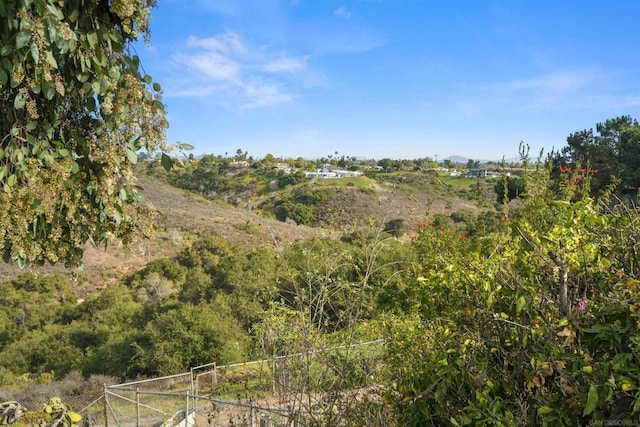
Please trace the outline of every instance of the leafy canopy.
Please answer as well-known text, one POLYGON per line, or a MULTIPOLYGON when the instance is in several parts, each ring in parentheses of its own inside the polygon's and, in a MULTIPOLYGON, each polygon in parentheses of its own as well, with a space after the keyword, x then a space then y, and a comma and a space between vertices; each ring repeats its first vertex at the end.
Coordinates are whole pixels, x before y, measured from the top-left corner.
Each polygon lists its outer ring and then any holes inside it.
POLYGON ((56 0, 5 0, 0 3, 0 102, 3 112, 0 122, 0 242, 5 262, 16 261, 22 264, 52 262, 78 263, 82 254, 81 246, 88 240, 105 244, 114 238, 126 242, 151 231, 151 216, 148 208, 141 204, 135 189, 132 168, 140 149, 166 151, 164 107, 160 100, 161 87, 141 71, 138 57, 132 53, 131 43, 141 34, 147 35, 149 15, 156 0, 114 0, 110 1, 56 0))

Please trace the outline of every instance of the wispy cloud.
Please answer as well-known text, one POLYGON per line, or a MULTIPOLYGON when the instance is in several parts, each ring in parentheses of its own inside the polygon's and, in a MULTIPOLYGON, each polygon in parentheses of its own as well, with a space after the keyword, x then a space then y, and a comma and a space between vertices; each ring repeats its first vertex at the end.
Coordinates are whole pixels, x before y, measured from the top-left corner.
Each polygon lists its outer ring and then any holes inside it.
POLYGON ((522 78, 518 78, 487 84, 475 84, 467 83, 457 90, 457 99, 452 104, 460 113, 469 115, 480 114, 484 111, 513 111, 517 110, 536 111, 575 111, 615 104, 625 105, 634 104, 638 98, 634 96, 625 96, 614 98, 606 94, 610 94, 616 81, 617 72, 598 69, 571 69, 538 74, 522 78))
POLYGON ((582 70, 576 71, 572 70, 568 71, 555 72, 527 78, 508 81, 500 84, 505 90, 529 90, 542 91, 546 93, 562 95, 563 94, 580 89, 592 83, 600 74, 597 70, 582 70))
POLYGON ((264 65, 263 70, 271 73, 288 72, 295 72, 304 70, 307 66, 306 61, 307 63, 307 58, 295 58, 288 57, 284 58, 279 58, 272 61, 264 65))
POLYGON ((201 39, 194 36, 189 36, 186 43, 186 47, 201 47, 206 49, 223 53, 244 53, 246 50, 244 45, 239 35, 233 32, 227 32, 216 36, 203 39, 201 39))
POLYGON ((344 19, 350 19, 352 14, 351 13, 351 12, 347 10, 345 6, 341 6, 337 8, 336 8, 333 13, 336 17, 344 19))
POLYGON ((272 106, 290 102, 296 98, 295 87, 306 78, 307 66, 307 58, 289 56, 282 52, 272 53, 267 47, 248 44, 238 33, 230 31, 206 38, 191 36, 187 39, 184 50, 173 56, 173 61, 184 73, 183 79, 166 96, 195 97, 218 97, 219 104, 234 108, 258 108, 272 106))

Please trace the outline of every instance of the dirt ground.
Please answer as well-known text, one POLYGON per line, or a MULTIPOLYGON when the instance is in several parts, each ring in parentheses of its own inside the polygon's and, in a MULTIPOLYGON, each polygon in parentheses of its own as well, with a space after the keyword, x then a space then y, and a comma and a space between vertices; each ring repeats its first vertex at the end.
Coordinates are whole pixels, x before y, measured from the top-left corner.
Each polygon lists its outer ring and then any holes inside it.
POLYGON ((157 233, 152 239, 141 241, 127 247, 115 244, 100 248, 88 245, 84 249, 84 270, 66 269, 62 266, 46 266, 21 269, 15 265, 0 263, 0 280, 9 280, 20 274, 30 272, 37 274, 59 274, 72 281, 76 293, 80 299, 117 281, 124 275, 141 269, 151 260, 161 257, 173 257, 181 248, 183 235, 190 233, 219 236, 246 249, 264 246, 277 249, 291 242, 308 239, 314 236, 337 238, 344 232, 363 227, 381 230, 390 219, 403 218, 408 230, 428 216, 460 209, 479 210, 473 203, 454 197, 436 196, 417 191, 410 194, 403 193, 391 185, 377 184, 366 191, 347 187, 337 193, 318 210, 319 220, 316 228, 282 222, 259 215, 251 208, 259 204, 248 202, 238 207, 210 200, 149 178, 143 178, 138 181, 144 196, 161 214, 157 226, 157 233))

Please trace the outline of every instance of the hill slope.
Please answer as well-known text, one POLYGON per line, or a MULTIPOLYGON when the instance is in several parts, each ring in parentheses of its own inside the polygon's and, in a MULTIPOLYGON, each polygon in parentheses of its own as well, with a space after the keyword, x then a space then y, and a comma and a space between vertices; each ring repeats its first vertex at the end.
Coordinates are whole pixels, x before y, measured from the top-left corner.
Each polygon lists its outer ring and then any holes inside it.
POLYGON ((160 213, 157 233, 153 238, 128 247, 114 245, 101 249, 90 245, 85 246, 84 271, 67 270, 62 266, 44 266, 23 270, 14 265, 0 264, 0 277, 6 280, 29 271, 39 274, 60 274, 74 281, 77 295, 82 297, 119 280, 125 274, 139 270, 152 260, 161 257, 172 257, 181 249, 183 237, 189 234, 217 235, 245 249, 261 246, 277 248, 288 243, 317 236, 339 237, 341 233, 364 227, 383 228, 386 221, 397 218, 404 219, 409 230, 418 222, 437 213, 449 213, 456 210, 465 209, 477 212, 481 209, 471 202, 454 196, 435 195, 425 191, 401 191, 396 185, 389 183, 377 183, 364 189, 344 186, 318 208, 319 221, 315 223, 316 227, 309 227, 262 217, 252 210, 250 202, 236 207, 220 202, 212 201, 161 182, 152 177, 143 177, 138 180, 144 196, 160 213))

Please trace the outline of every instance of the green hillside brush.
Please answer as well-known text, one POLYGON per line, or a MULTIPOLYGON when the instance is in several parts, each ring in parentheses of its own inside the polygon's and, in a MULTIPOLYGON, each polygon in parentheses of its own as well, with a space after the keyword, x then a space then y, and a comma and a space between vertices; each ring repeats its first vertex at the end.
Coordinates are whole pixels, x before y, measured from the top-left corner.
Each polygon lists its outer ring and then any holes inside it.
POLYGON ((572 425, 612 422, 627 423, 640 421, 640 267, 638 255, 640 232, 640 216, 635 208, 617 206, 604 196, 597 200, 588 197, 592 171, 565 171, 557 181, 550 181, 551 162, 539 162, 533 167, 526 162, 523 200, 505 204, 499 230, 485 235, 463 236, 451 229, 424 224, 413 243, 421 258, 418 279, 405 287, 416 302, 404 315, 387 316, 383 322, 388 340, 388 361, 393 376, 385 399, 395 410, 401 425, 572 425))

